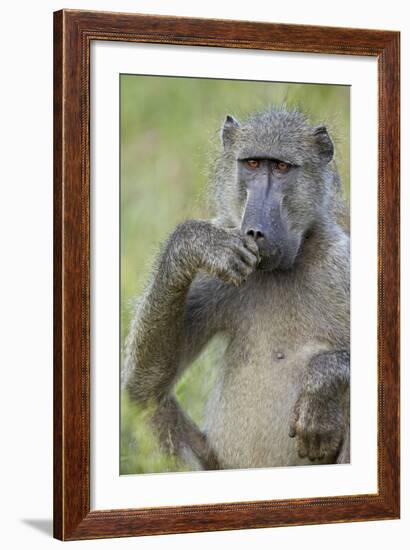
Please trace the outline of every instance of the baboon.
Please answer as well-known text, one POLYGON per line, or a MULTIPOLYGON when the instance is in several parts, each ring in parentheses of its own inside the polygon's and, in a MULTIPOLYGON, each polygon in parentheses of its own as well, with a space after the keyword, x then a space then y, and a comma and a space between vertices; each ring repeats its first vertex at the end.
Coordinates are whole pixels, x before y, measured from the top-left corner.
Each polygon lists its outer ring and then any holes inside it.
POLYGON ((342 201, 339 180, 333 164, 334 146, 325 126, 313 126, 301 111, 272 107, 239 123, 233 116, 227 116, 222 129, 221 151, 215 166, 214 200, 217 216, 211 220, 190 220, 179 224, 164 244, 145 294, 138 303, 125 346, 124 385, 133 399, 140 403, 154 403, 153 425, 165 450, 188 461, 198 469, 250 468, 350 462, 349 418, 350 414, 350 238, 338 221, 342 201), (219 333, 226 343, 219 377, 208 403, 205 424, 199 429, 180 407, 172 391, 176 382, 210 340, 219 333))

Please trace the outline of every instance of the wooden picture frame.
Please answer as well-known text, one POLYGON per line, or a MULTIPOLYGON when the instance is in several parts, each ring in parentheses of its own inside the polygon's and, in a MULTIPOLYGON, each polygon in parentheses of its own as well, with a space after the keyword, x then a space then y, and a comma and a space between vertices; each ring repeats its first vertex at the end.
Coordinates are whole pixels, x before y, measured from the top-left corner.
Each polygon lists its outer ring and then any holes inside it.
POLYGON ((54 537, 65 540, 252 528, 399 518, 400 505, 399 448, 399 141, 399 33, 388 31, 168 17, 128 14, 64 10, 54 13, 54 439, 54 537), (349 496, 137 509, 90 510, 90 150, 90 46, 93 40, 118 41, 330 54, 341 54, 376 57, 378 64, 378 325, 378 493, 349 496))

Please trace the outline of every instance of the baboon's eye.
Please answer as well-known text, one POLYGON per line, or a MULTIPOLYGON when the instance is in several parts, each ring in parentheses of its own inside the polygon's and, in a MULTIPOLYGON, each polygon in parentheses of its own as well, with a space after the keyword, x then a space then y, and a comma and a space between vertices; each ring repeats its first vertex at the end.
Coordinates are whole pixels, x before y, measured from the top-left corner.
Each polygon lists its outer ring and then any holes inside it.
POLYGON ((283 173, 287 172, 289 170, 290 166, 288 163, 282 161, 278 161, 276 164, 276 169, 283 173))
POLYGON ((248 159, 246 162, 247 166, 251 169, 253 170, 259 167, 260 162, 258 160, 252 159, 248 159))

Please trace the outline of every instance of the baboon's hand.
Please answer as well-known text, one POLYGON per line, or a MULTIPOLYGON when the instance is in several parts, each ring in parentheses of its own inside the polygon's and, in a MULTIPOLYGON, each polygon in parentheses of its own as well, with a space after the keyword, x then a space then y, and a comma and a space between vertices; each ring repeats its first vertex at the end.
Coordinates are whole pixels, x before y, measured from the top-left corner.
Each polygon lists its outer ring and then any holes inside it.
POLYGON ((201 243, 200 250, 200 267, 206 271, 211 275, 217 277, 223 281, 239 287, 255 269, 259 261, 259 252, 255 241, 251 237, 241 235, 238 231, 230 230, 228 231, 210 224, 205 240, 201 243))
POLYGON ((301 458, 308 456, 311 461, 318 459, 332 462, 335 458, 342 440, 344 426, 341 400, 330 392, 317 388, 316 390, 304 389, 300 394, 295 406, 291 419, 289 434, 290 437, 296 437, 298 453, 301 458))
POLYGON ((250 274, 254 271, 259 261, 259 249, 252 237, 240 235, 239 230, 227 230, 207 221, 197 220, 191 220, 180 224, 172 236, 170 242, 172 246, 174 257, 178 257, 178 261, 181 273, 185 273, 192 277, 198 269, 203 269, 213 276, 217 277, 225 282, 238 286, 245 281, 250 274))

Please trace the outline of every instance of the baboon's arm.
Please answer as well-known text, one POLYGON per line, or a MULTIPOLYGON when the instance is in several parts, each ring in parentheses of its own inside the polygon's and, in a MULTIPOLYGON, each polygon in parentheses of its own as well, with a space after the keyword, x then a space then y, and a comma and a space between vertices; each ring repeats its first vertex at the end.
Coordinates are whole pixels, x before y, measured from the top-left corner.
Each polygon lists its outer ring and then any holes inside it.
POLYGON ((204 275, 197 276, 194 282, 185 288, 172 291, 161 273, 157 273, 154 281, 137 307, 137 311, 132 323, 125 350, 124 385, 135 399, 140 402, 161 398, 167 394, 184 370, 196 357, 211 338, 222 328, 221 317, 219 313, 218 292, 221 285, 218 281, 204 275))
POLYGON ((205 436, 184 412, 172 394, 172 388, 183 371, 196 357, 218 328, 215 298, 216 286, 216 280, 199 280, 187 288, 172 292, 161 275, 157 275, 157 279, 147 293, 134 320, 127 351, 126 366, 128 373, 127 388, 133 398, 139 402, 153 402, 155 406, 153 426, 165 451, 176 456, 184 455, 188 449, 193 452, 203 468, 215 469, 217 464, 205 436), (213 292, 214 302, 207 303, 203 292, 213 292))
POLYGON ((306 370, 302 386, 302 390, 296 403, 291 421, 289 435, 293 437, 297 436, 298 453, 302 458, 307 456, 312 460, 325 458, 330 462, 336 462, 344 463, 349 462, 350 448, 349 414, 350 388, 350 353, 346 351, 323 352, 312 358, 306 370))
MULTIPOLYGON (((158 260, 154 276, 137 309, 126 344, 124 376, 124 384, 133 399, 142 403, 150 401, 156 405, 154 422, 163 446, 174 455, 182 455, 190 448, 204 468, 217 468, 216 460, 208 446, 205 436, 183 412, 172 394, 172 389, 185 367, 189 365, 213 335, 222 329, 221 295, 225 301, 227 292, 220 293, 221 286, 229 287, 218 279, 199 272, 205 270, 236 284, 254 269, 258 257, 245 248, 242 237, 230 233, 207 222, 193 221, 180 225, 167 242, 158 260)), ((257 246, 253 242, 249 246, 257 246)))

